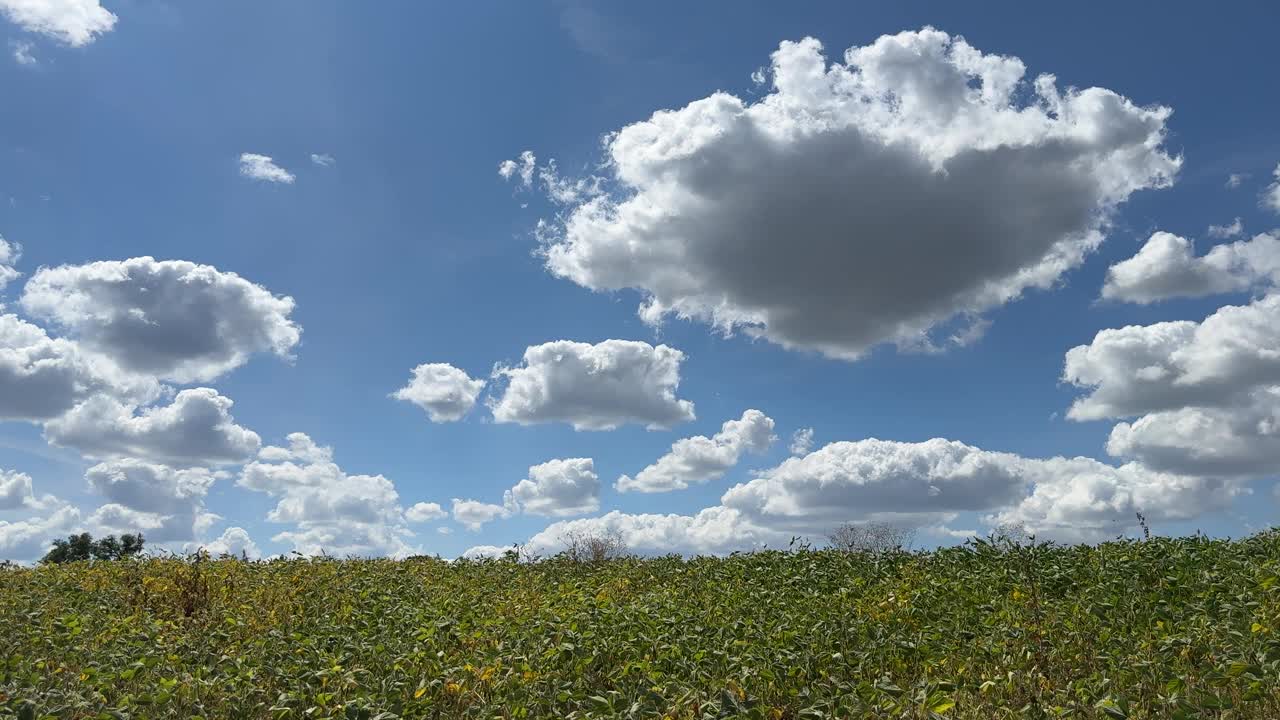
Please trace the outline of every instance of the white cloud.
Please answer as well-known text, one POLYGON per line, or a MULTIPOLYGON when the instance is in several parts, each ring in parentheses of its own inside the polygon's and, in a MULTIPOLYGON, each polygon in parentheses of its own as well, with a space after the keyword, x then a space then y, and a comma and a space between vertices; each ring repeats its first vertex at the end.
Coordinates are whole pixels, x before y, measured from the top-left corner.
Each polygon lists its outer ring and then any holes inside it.
POLYGON ((27 31, 42 34, 70 46, 77 47, 89 44, 99 35, 109 32, 115 25, 117 18, 114 14, 102 7, 99 0, 0 0, 0 11, 12 22, 27 31))
POLYGON ((1218 225, 1210 225, 1207 230, 1208 236, 1215 239, 1228 239, 1244 234, 1244 229, 1241 217, 1236 217, 1230 224, 1218 225))
POLYGON ((548 271, 595 291, 637 289, 644 295, 641 317, 654 324, 671 314, 839 358, 856 358, 875 345, 889 341, 911 349, 936 349, 930 330, 967 338, 963 324, 980 323, 982 313, 1016 298, 1029 288, 1048 288, 1101 242, 1111 212, 1137 190, 1170 185, 1181 163, 1162 150, 1168 108, 1141 107, 1104 88, 1059 90, 1049 74, 1024 85, 1024 66, 1017 58, 982 54, 960 39, 927 29, 883 38, 845 53, 847 64, 827 64, 817 40, 783 43, 772 59, 773 92, 754 103, 721 92, 623 128, 606 139, 611 194, 585 198, 540 231, 548 271))
POLYGON ((407 385, 391 395, 395 399, 410 402, 426 411, 432 422, 440 423, 460 420, 474 405, 485 384, 484 380, 471 378, 464 371, 445 363, 421 364, 413 369, 411 379, 407 385))
POLYGON ((502 396, 491 403, 494 420, 500 423, 513 422, 523 424, 567 422, 577 430, 610 430, 629 423, 645 424, 650 429, 666 428, 695 418, 693 402, 677 398, 680 365, 685 356, 681 351, 664 345, 653 346, 639 341, 607 340, 594 345, 564 340, 529 347, 524 354, 522 367, 496 369, 495 376, 505 377, 509 382, 502 396))
POLYGON ((1019 500, 1026 485, 1021 458, 1010 454, 985 451, 954 441, 937 438, 920 443, 906 443, 871 439, 854 442, 835 442, 802 457, 793 457, 752 480, 729 489, 720 500, 724 506, 739 511, 763 525, 822 533, 839 523, 870 518, 886 512, 907 515, 991 509, 1019 500))
POLYGON ((236 483, 241 487, 266 493, 279 501, 266 517, 272 522, 297 524, 299 530, 279 533, 273 540, 293 543, 297 551, 310 555, 323 551, 335 555, 362 555, 383 554, 398 556, 413 553, 404 539, 413 535, 405 526, 398 493, 393 483, 382 475, 349 475, 334 462, 331 448, 316 445, 307 434, 293 433, 288 436, 289 447, 266 447, 259 454, 259 460, 244 466, 236 483))
POLYGON ((1252 176, 1248 173, 1233 173, 1229 175, 1225 184, 1227 188, 1232 189, 1238 188, 1245 181, 1252 176))
POLYGON ((22 275, 13 267, 21 258, 22 248, 20 244, 8 242, 0 236, 0 291, 4 290, 8 283, 22 275))
POLYGON ((239 158, 239 171, 242 176, 250 179, 274 183, 291 184, 295 182, 295 175, 275 163, 272 157, 254 153, 242 153, 239 158))
POLYGON ((600 517, 556 522, 532 537, 524 548, 543 555, 561 550, 567 533, 616 535, 630 550, 645 554, 719 554, 768 546, 784 548, 793 537, 819 540, 842 522, 881 521, 922 529, 947 537, 968 536, 973 532, 946 529, 961 511, 984 512, 989 523, 1020 522, 1040 538, 1073 541, 1106 539, 1134 527, 1138 511, 1153 521, 1184 520, 1227 507, 1233 497, 1247 490, 1237 482, 1153 471, 1135 462, 1117 467, 1084 457, 1037 459, 983 450, 954 441, 937 438, 919 443, 868 440, 833 443, 804 457, 792 458, 723 494, 720 504, 691 515, 629 514, 615 511, 600 517))
POLYGON ((991 517, 992 524, 1021 523, 1040 538, 1067 541, 1096 541, 1120 535, 1135 525, 1136 513, 1142 512, 1149 522, 1191 519, 1201 514, 1226 508, 1232 498, 1243 491, 1239 485, 1216 479, 1155 472, 1133 462, 1116 468, 1088 458, 1059 458, 1027 463, 1027 476, 1032 484, 1032 493, 1018 504, 991 517))
POLYGON ((232 273, 185 261, 157 261, 148 256, 121 261, 106 261, 39 269, 26 285, 20 303, 29 314, 67 329, 84 348, 106 355, 128 370, 178 382, 206 382, 244 364, 252 353, 269 351, 286 358, 299 341, 301 329, 288 318, 294 307, 293 298, 277 295, 232 273))
POLYGON ((21 472, 0 470, 0 511, 23 509, 41 510, 56 507, 59 502, 54 496, 48 494, 38 499, 34 494, 32 481, 30 476, 21 472))
POLYGON ((1091 392, 1072 404, 1067 417, 1078 420, 1126 417, 1193 406, 1232 407, 1258 388, 1280 382, 1280 357, 1274 349, 1280 346, 1280 294, 1266 296, 1245 306, 1223 306, 1201 322, 1175 321, 1099 331, 1091 344, 1071 348, 1066 355, 1063 380, 1091 392))
POLYGON ((600 483, 591 458, 568 458, 552 460, 529 468, 528 476, 507 491, 504 497, 504 505, 515 511, 536 515, 561 517, 596 512, 599 508, 599 495, 600 483))
POLYGON ((1275 181, 1265 189, 1262 199, 1262 205, 1274 211, 1280 213, 1280 164, 1279 163, 1273 173, 1275 181))
POLYGON ((1221 293, 1243 291, 1258 286, 1274 286, 1280 279, 1280 235, 1260 233, 1251 239, 1215 246, 1205 255, 1196 257, 1193 241, 1167 232, 1155 232, 1135 256, 1110 266, 1102 292, 1102 298, 1146 304, 1176 297, 1197 297, 1221 293))
POLYGON ((443 509, 440 504, 432 502, 418 502, 405 511, 405 517, 409 522, 418 523, 424 523, 444 518, 448 516, 448 512, 443 509))
POLYGON ((31 42, 21 41, 10 41, 10 46, 14 60, 20 65, 27 66, 33 66, 39 63, 32 52, 34 46, 31 42))
POLYGON ((1106 448, 1110 455, 1139 461, 1152 469, 1200 476, 1249 478, 1274 475, 1280 464, 1280 387, 1273 386, 1257 390, 1228 407, 1186 407, 1143 415, 1132 422, 1119 422, 1111 431, 1106 448))
POLYGON ((204 512, 204 499, 215 481, 228 475, 201 468, 179 469, 135 459, 118 459, 97 464, 86 471, 85 477, 91 490, 109 501, 90 516, 89 521, 98 532, 118 533, 143 531, 148 539, 157 542, 186 541, 194 538, 204 512))
POLYGON ((531 187, 533 181, 536 165, 536 156, 530 151, 526 150, 521 153, 518 162, 514 160, 504 160, 499 164, 498 173, 505 181, 518 176, 520 185, 525 188, 531 187))
POLYGON ((721 555, 736 551, 758 549, 765 547, 785 548, 793 535, 752 524, 737 510, 717 506, 704 509, 693 515, 665 514, 631 514, 614 511, 600 517, 556 522, 534 536, 524 545, 524 549, 539 555, 550 555, 564 549, 566 536, 576 534, 591 536, 616 535, 629 551, 647 555, 678 553, 688 555, 721 555))
POLYGON ((11 314, 0 315, 0 419, 36 421, 44 421, 58 416, 90 397, 116 398, 124 402, 149 402, 160 396, 161 388, 155 380, 125 373, 108 359, 84 353, 75 342, 59 338, 50 338, 44 330, 11 314))
POLYGON ((812 449, 814 442, 814 429, 811 427, 796 430, 793 435, 789 448, 789 452, 793 455, 800 456, 807 455, 812 449))
POLYGON ((213 557, 225 555, 238 557, 243 556, 248 557, 251 561, 261 558, 261 551, 246 530, 240 527, 231 527, 224 530, 222 534, 215 540, 208 542, 195 544, 213 557))
POLYGON ((313 164, 322 167, 331 167, 336 164, 336 160, 332 155, 325 153, 312 153, 309 158, 313 164))
POLYGON ((44 516, 33 516, 20 521, 10 522, 0 520, 0 558, 21 561, 28 561, 38 559, 50 548, 54 539, 69 531, 80 522, 80 511, 74 507, 65 504, 44 516))
POLYGON ((511 513, 509 509, 501 505, 488 504, 475 500, 453 498, 452 503, 452 513, 454 520, 473 532, 479 531, 484 525, 492 521, 509 517, 511 513))
POLYGON ((726 421, 719 432, 712 437, 694 436, 676 441, 669 452, 633 477, 624 475, 617 480, 615 487, 620 492, 632 491, 650 493, 678 490, 720 478, 737 463, 744 452, 764 452, 776 438, 773 434, 774 421, 759 410, 748 409, 740 419, 726 421))
POLYGON ((1063 379, 1089 391, 1073 404, 1067 416, 1073 419, 1136 418, 1113 426, 1106 448, 1110 455, 1139 462, 1153 471, 1240 481, 1273 475, 1280 460, 1280 332, 1280 295, 1272 294, 1244 306, 1223 306, 1201 322, 1181 321, 1100 331, 1092 343, 1068 351, 1063 379))
POLYGON ((211 465, 244 462, 259 451, 260 439, 256 433, 236 424, 230 412, 233 402, 210 388, 197 388, 180 391, 171 404, 140 409, 103 396, 93 396, 65 414, 46 423, 45 436, 52 444, 74 448, 87 457, 134 457, 178 466, 211 465))

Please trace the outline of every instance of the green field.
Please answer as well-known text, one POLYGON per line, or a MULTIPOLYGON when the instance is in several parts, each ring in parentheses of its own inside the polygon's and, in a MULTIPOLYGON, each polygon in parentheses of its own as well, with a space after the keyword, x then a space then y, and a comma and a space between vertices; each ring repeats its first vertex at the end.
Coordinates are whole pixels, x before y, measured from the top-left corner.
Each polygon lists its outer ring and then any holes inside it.
POLYGON ((976 544, 928 552, 872 555, 829 551, 764 552, 719 559, 623 559, 594 564, 552 560, 535 563, 359 560, 186 561, 169 558, 0 570, 0 717, 387 718, 632 717, 711 718, 1024 718, 1280 718, 1280 531, 1233 541, 1192 537, 1069 547, 976 544))

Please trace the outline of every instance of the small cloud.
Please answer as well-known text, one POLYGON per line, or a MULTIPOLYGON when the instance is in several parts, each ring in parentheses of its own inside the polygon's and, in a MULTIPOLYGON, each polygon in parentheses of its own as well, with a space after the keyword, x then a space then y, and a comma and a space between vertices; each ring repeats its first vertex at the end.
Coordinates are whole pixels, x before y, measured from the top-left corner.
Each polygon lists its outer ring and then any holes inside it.
POLYGON ((34 46, 31 42, 21 41, 10 41, 10 45, 14 59, 19 65, 28 66, 33 66, 39 63, 31 52, 34 46))
POLYGON ((1280 214, 1280 164, 1278 164, 1274 171, 1275 182, 1268 186, 1264 192, 1261 203, 1264 207, 1268 208, 1280 214))
POLYGON ((1241 235, 1244 231, 1241 218, 1236 217, 1232 223, 1223 225, 1210 225, 1207 230, 1207 234, 1211 237, 1217 239, 1225 239, 1241 235))
POLYGON ((325 153, 312 153, 309 158, 313 164, 322 167, 331 167, 335 165, 336 161, 332 155, 325 153))
POLYGON ((499 164, 498 173, 504 180, 509 180, 515 176, 519 176, 521 186, 527 188, 532 185, 536 164, 536 157, 533 152, 527 150, 520 153, 519 161, 507 159, 499 164))
POLYGON ((252 153, 243 153, 239 159, 239 170, 241 175, 248 178, 268 182, 290 184, 294 183, 295 177, 292 173, 277 165, 270 156, 252 153))
POLYGON ((814 429, 811 427, 799 429, 793 434, 789 449, 790 453, 795 456, 801 456, 806 455, 811 451, 814 444, 814 429))
POLYGON ((118 18, 112 13, 101 6, 99 0, 0 0, 0 12, 10 21, 28 32, 37 33, 69 46, 80 47, 89 44, 98 36, 112 30, 118 18))
POLYGON ((1250 177, 1250 173, 1233 173, 1228 176, 1225 186, 1230 189, 1238 188, 1245 181, 1250 177))
POLYGON ((751 73, 751 80, 756 85, 762 85, 766 83, 767 77, 766 69, 764 67, 760 67, 751 73))

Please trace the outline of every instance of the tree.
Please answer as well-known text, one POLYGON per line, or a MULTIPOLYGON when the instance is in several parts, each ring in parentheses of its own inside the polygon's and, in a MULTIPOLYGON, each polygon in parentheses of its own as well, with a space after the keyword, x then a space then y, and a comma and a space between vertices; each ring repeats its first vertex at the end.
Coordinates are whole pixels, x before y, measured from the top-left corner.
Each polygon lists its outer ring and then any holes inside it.
POLYGON ((860 552, 881 553, 908 549, 915 538, 915 529, 899 527, 888 523, 878 522, 869 522, 861 524, 848 523, 841 525, 831 532, 828 538, 833 548, 847 552, 860 552))
POLYGON ((620 533, 615 531, 592 532, 570 531, 560 535, 560 542, 565 546, 560 556, 573 562, 586 563, 598 563, 627 556, 628 549, 620 533))
POLYGON ((59 539, 53 541, 53 546, 40 562, 51 564, 91 560, 117 560, 136 555, 142 551, 145 541, 142 534, 123 534, 118 540, 113 534, 95 541, 88 532, 69 535, 65 540, 59 539))

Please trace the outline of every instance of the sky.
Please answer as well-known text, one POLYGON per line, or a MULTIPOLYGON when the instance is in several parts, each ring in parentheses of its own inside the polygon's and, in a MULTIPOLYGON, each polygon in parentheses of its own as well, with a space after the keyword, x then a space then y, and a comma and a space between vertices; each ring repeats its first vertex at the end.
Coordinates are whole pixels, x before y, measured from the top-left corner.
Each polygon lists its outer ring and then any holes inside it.
POLYGON ((516 546, 552 554, 573 534, 614 534, 636 553, 718 554, 822 539, 840 523, 886 522, 916 529, 917 546, 951 545, 1009 523, 1056 542, 1092 542, 1140 532, 1138 514, 1158 533, 1239 536, 1273 525, 1280 496, 1280 159, 1272 34, 1280 9, 1249 1, 1156 14, 1143 7, 1025 8, 1021 3, 514 3, 162 2, 158 0, 0 0, 0 81, 8 96, 0 136, 0 558, 32 562, 62 535, 143 532, 151 548, 251 555, 485 556, 516 546))

